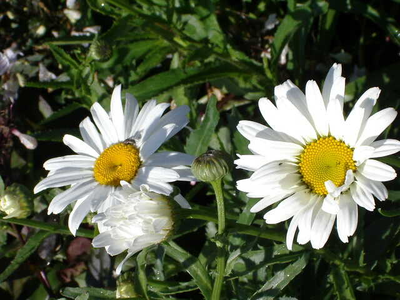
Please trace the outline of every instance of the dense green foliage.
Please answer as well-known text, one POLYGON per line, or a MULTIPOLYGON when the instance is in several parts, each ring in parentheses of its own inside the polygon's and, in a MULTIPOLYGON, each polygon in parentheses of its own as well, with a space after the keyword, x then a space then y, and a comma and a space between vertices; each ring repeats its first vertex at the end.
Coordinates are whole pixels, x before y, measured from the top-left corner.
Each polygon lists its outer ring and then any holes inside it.
MULTIPOLYGON (((14 46, 21 52, 11 70, 1 76, 1 85, 13 80, 17 85, 18 99, 6 100, 7 88, 0 89, 4 99, 0 104, 0 169, 2 181, 0 193, 14 182, 31 189, 47 174, 42 167, 44 160, 71 153, 61 140, 65 133, 79 136, 78 125, 94 102, 99 102, 108 109, 113 85, 122 83, 124 92, 132 93, 142 103, 149 99, 190 107, 190 129, 184 129, 162 148, 199 155, 209 148, 223 150, 236 159, 236 153, 248 154, 247 141, 235 128, 239 120, 252 120, 263 123, 257 104, 259 97, 273 98, 274 87, 289 78, 302 89, 309 78, 321 82, 334 61, 342 64, 346 80, 346 111, 350 110, 356 99, 369 87, 378 86, 382 91, 376 109, 399 106, 400 46, 399 1, 343 0, 332 1, 314 0, 305 1, 253 0, 79 0, 74 10, 82 15, 76 20, 67 19, 65 1, 39 0, 8 0, 0 2, 0 50, 14 46), (27 150, 12 133, 13 128, 37 138, 38 148, 27 150), (85 27, 101 25, 99 34, 90 33, 85 27), (40 75, 40 65, 56 75, 40 75), (267 22, 274 13, 277 23, 267 22)), ((323 250, 314 250, 308 245, 295 247, 290 252, 284 244, 287 224, 265 225, 261 215, 248 212, 257 201, 236 190, 234 181, 250 176, 246 171, 234 169, 223 180, 228 235, 225 236, 228 256, 221 299, 394 299, 400 297, 399 245, 400 241, 400 197, 399 178, 385 184, 390 191, 388 201, 378 203, 374 213, 359 209, 359 223, 355 235, 344 245, 334 231, 323 250)), ((36 195, 24 195, 35 205, 31 216, 25 219, 0 219, 0 298, 42 300, 48 295, 56 299, 115 299, 116 281, 112 271, 125 255, 110 258, 104 250, 92 249, 89 240, 96 232, 88 217, 74 238, 66 226, 69 209, 58 215, 47 215, 48 202, 62 189, 51 189, 36 195)), ((209 299, 215 277, 217 216, 215 197, 211 185, 180 183, 176 185, 193 206, 191 212, 186 212, 173 241, 146 249, 131 259, 126 268, 140 299, 209 299)), ((398 139, 399 128, 397 119, 384 134, 398 139)), ((394 155, 381 160, 396 168, 400 167, 398 156, 394 155)))

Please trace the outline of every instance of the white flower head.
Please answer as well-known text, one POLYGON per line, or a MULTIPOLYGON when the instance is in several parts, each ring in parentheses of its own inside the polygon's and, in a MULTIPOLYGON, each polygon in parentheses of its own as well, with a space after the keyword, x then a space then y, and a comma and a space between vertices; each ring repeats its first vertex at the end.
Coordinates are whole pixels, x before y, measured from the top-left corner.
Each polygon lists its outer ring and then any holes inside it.
MULTIPOLYGON (((121 190, 121 181, 129 182, 137 191, 142 184, 146 184, 151 191, 168 196, 174 191, 170 183, 178 180, 185 181, 195 180, 189 166, 195 157, 187 154, 176 152, 156 152, 160 146, 183 128, 188 122, 186 115, 189 111, 188 106, 181 106, 163 115, 169 104, 165 103, 158 104, 155 100, 148 101, 139 112, 138 102, 133 96, 127 93, 124 110, 121 101, 121 84, 114 89, 111 99, 110 113, 106 112, 100 104, 96 103, 90 108, 94 123, 88 117, 81 122, 79 127, 83 140, 70 135, 64 135, 63 142, 77 154, 54 158, 44 162, 44 168, 49 171, 48 176, 36 185, 34 192, 37 193, 46 189, 54 187, 71 186, 69 189, 56 196, 49 205, 48 212, 58 214, 73 202, 77 201, 69 218, 69 229, 74 234, 85 216, 89 211, 103 212, 117 201, 113 196, 114 192, 121 190)), ((177 199, 183 207, 189 207, 188 203, 179 195, 177 199)))
POLYGON ((100 233, 93 240, 92 245, 97 248, 105 247, 107 252, 112 256, 117 255, 127 250, 127 255, 117 268, 117 274, 120 274, 124 263, 133 255, 139 251, 149 246, 160 243, 168 238, 174 229, 173 210, 169 199, 162 195, 148 191, 148 186, 142 184, 140 192, 135 190, 125 183, 124 188, 116 197, 118 202, 114 206, 110 207, 102 213, 98 214, 93 218, 93 222, 97 223, 100 233))
POLYGON ((387 108, 370 116, 380 92, 378 88, 370 88, 359 99, 346 119, 343 115, 343 101, 345 94, 345 78, 341 76, 341 64, 334 64, 328 74, 321 92, 315 81, 308 81, 305 94, 289 80, 275 88, 275 105, 265 97, 259 100, 260 111, 270 127, 251 121, 241 121, 237 129, 250 141, 249 148, 254 155, 238 155, 237 167, 254 172, 250 178, 236 182, 238 189, 247 193, 249 198, 262 198, 250 211, 256 213, 275 203, 281 201, 277 207, 267 212, 264 216, 266 223, 275 224, 292 218, 286 238, 287 247, 291 249, 295 233, 298 227, 297 243, 302 244, 311 242, 312 247, 318 249, 324 246, 332 230, 335 220, 339 237, 344 242, 348 242, 348 237, 353 235, 357 226, 359 206, 371 211, 375 208, 374 197, 381 201, 387 199, 388 193, 382 182, 394 179, 396 175, 394 168, 374 159, 395 153, 400 150, 400 141, 391 139, 375 140, 392 123, 398 113, 392 108, 387 108))

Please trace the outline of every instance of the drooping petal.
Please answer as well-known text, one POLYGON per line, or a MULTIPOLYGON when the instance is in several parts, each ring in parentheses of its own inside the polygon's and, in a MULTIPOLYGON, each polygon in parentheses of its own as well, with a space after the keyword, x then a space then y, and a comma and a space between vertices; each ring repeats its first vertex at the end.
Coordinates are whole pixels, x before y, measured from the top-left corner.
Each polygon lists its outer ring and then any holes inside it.
POLYGON ((327 241, 330 235, 335 219, 336 215, 327 213, 321 209, 317 213, 313 222, 311 232, 312 230, 311 237, 311 244, 314 249, 319 249, 323 247, 327 241))
POLYGON ((378 200, 383 201, 387 199, 388 195, 388 191, 384 185, 380 182, 371 180, 365 177, 358 172, 357 171, 356 176, 358 183, 361 187, 369 192, 377 198, 378 200))
POLYGON ((76 232, 86 215, 89 213, 91 205, 91 195, 87 196, 89 197, 79 199, 75 205, 69 217, 68 222, 68 226, 71 232, 75 237, 76 233, 76 232))
POLYGON ((375 208, 375 203, 372 195, 368 190, 363 188, 363 185, 358 182, 355 182, 350 188, 351 196, 356 203, 360 206, 372 212, 375 208))
POLYGON ((93 177, 93 170, 82 170, 72 169, 70 170, 66 170, 52 175, 45 178, 36 185, 34 189, 35 194, 40 192, 48 188, 60 187, 70 185, 89 179, 93 177))
POLYGON ((344 243, 348 243, 348 237, 353 235, 357 227, 358 219, 358 209, 357 205, 350 196, 346 193, 341 196, 339 200, 339 211, 337 215, 337 229, 339 237, 344 243))

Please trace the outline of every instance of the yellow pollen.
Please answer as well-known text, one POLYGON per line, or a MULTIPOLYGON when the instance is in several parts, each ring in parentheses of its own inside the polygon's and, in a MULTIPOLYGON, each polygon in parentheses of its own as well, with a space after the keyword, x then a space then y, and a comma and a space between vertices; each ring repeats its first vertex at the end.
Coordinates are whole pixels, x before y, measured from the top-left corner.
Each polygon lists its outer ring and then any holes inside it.
POLYGON ((334 137, 322 137, 306 146, 301 154, 299 158, 299 170, 302 176, 303 182, 315 193, 321 195, 328 195, 324 182, 330 180, 338 187, 344 184, 346 174, 347 170, 357 170, 353 158, 353 150, 347 146, 344 142, 336 140, 334 137))
POLYGON ((97 159, 94 166, 94 177, 96 181, 103 185, 120 186, 120 181, 122 180, 130 182, 134 178, 139 168, 141 163, 139 155, 139 151, 133 144, 123 143, 119 143, 111 146, 104 150, 97 159))

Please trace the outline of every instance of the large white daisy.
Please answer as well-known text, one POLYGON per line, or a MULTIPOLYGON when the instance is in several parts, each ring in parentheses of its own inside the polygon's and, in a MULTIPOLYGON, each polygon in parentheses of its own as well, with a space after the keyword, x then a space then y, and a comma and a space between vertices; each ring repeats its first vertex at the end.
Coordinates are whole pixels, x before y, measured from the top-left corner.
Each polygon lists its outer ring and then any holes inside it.
POLYGON ((387 199, 388 193, 382 182, 394 179, 397 175, 393 168, 375 159, 395 153, 400 150, 400 142, 392 139, 375 140, 395 119, 397 112, 392 108, 386 108, 370 116, 380 92, 376 87, 368 89, 356 103, 345 120, 343 114, 343 103, 345 92, 345 78, 341 76, 341 65, 334 64, 328 74, 321 92, 315 81, 307 81, 305 94, 289 80, 274 89, 276 106, 266 98, 259 99, 259 108, 269 127, 250 121, 241 121, 238 126, 240 133, 250 141, 249 148, 253 155, 238 155, 237 167, 254 172, 249 179, 237 181, 237 188, 247 193, 248 198, 263 198, 251 208, 251 212, 256 213, 277 202, 281 201, 277 207, 267 212, 264 216, 266 223, 275 224, 292 218, 286 237, 287 248, 291 249, 295 233, 298 227, 297 243, 304 244, 311 241, 312 247, 318 249, 324 246, 331 232, 336 218, 338 236, 344 242, 348 242, 348 237, 354 234, 357 226, 359 206, 371 211, 375 208, 374 197, 381 201, 387 199))
POLYGON ((117 203, 103 212, 97 215, 93 218, 93 222, 97 223, 100 233, 93 240, 92 245, 97 248, 104 247, 111 256, 118 255, 127 249, 127 255, 117 268, 117 274, 120 274, 124 263, 134 254, 149 246, 160 243, 169 237, 174 227, 173 208, 168 198, 162 195, 148 191, 148 185, 142 185, 140 192, 134 189, 128 184, 122 181, 123 189, 116 194, 117 203))
MULTIPOLYGON (((187 154, 176 152, 165 152, 155 153, 161 145, 184 127, 188 122, 186 115, 190 109, 186 106, 180 106, 163 115, 169 104, 165 103, 157 104, 155 100, 148 101, 139 112, 137 100, 131 95, 126 93, 125 109, 123 109, 121 99, 121 85, 114 89, 111 99, 111 109, 109 115, 97 102, 90 108, 94 123, 88 117, 81 122, 79 127, 83 140, 70 135, 64 135, 63 142, 77 154, 54 158, 44 162, 44 168, 49 171, 48 176, 36 185, 34 192, 37 193, 48 188, 67 186, 72 185, 70 188, 56 196, 49 205, 48 213, 58 214, 70 204, 77 201, 69 218, 69 227, 73 235, 89 211, 103 212, 115 203, 113 193, 121 189, 120 181, 130 182, 138 191, 143 183, 147 185, 151 191, 166 195, 172 194, 173 188, 169 183, 179 180, 188 181, 195 180, 189 166, 195 157, 187 154)), ((181 195, 175 198, 184 208, 189 206, 181 195)))

